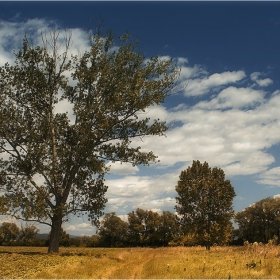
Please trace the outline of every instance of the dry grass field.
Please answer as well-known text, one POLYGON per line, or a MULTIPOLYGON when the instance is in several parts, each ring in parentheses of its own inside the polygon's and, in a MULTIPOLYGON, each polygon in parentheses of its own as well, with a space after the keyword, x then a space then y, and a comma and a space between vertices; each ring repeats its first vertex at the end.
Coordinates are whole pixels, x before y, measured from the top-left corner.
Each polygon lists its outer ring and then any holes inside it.
POLYGON ((280 279, 280 246, 266 246, 228 247, 213 247, 210 251, 206 251, 204 247, 197 247, 149 248, 61 248, 59 255, 50 255, 46 254, 47 248, 21 247, 0 247, 0 278, 49 279, 89 278, 96 279, 181 279, 185 278, 189 279, 193 278, 208 279, 280 279))

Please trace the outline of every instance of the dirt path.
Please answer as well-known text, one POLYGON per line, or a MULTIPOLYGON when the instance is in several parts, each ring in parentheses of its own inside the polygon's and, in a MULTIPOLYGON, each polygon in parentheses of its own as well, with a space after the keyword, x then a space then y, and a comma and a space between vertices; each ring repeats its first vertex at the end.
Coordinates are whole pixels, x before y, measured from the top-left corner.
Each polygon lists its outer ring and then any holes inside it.
POLYGON ((127 251, 122 252, 118 255, 119 263, 114 266, 110 269, 106 271, 102 277, 103 278, 111 279, 114 278, 116 279, 120 277, 119 276, 123 278, 125 275, 125 278, 132 279, 138 279, 143 278, 142 275, 145 270, 144 268, 146 264, 153 260, 155 256, 155 253, 153 249, 149 250, 145 249, 145 254, 140 253, 132 259, 129 250, 127 251))

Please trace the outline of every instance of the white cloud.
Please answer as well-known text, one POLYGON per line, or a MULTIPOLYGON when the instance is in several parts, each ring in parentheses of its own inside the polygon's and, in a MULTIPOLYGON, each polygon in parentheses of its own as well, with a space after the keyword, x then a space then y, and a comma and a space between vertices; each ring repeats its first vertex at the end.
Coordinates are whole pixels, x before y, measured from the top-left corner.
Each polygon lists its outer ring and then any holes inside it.
MULTIPOLYGON (((139 139, 134 141, 135 146, 141 146, 144 151, 151 150, 159 156, 160 162, 156 167, 166 168, 170 167, 179 162, 190 162, 197 159, 208 162, 212 166, 218 166, 223 168, 228 176, 254 174, 266 170, 269 165, 274 162, 274 157, 265 150, 280 142, 280 136, 278 132, 280 129, 280 118, 279 114, 280 100, 280 96, 277 91, 269 98, 265 98, 264 92, 251 89, 252 88, 237 88, 229 87, 220 92, 217 96, 208 101, 202 102, 193 107, 179 106, 174 110, 168 110, 164 107, 160 107, 161 116, 167 117, 168 123, 179 122, 180 125, 172 128, 166 132, 166 137, 144 137, 141 142, 139 139), (225 106, 228 110, 224 111, 225 106), (246 109, 247 105, 250 109, 246 109)), ((152 115, 155 113, 151 110, 152 115)))
POLYGON ((59 101, 57 102, 59 103, 55 104, 55 113, 58 114, 66 113, 67 111, 67 115, 71 125, 73 125, 75 122, 75 117, 73 109, 73 104, 71 104, 68 100, 64 99, 59 101))
POLYGON ((36 19, 30 19, 25 22, 16 22, 0 21, 0 66, 7 62, 12 63, 13 61, 13 50, 18 50, 22 45, 25 34, 29 39, 31 36, 33 44, 37 44, 38 40, 41 36, 41 33, 47 32, 49 27, 53 25, 53 21, 45 21, 44 19, 40 19, 34 18, 36 19))
MULTIPOLYGON (((187 96, 197 96, 205 94, 213 90, 215 90, 222 86, 225 86, 232 83, 235 83, 241 80, 246 76, 244 71, 240 70, 240 71, 225 72, 221 73, 216 73, 209 76, 205 76, 204 72, 202 76, 202 77, 192 79, 188 80, 187 86, 185 90, 184 89, 184 94, 187 96)), ((185 75, 193 75, 193 73, 192 72, 184 74, 184 72, 182 73, 185 75)), ((197 71, 200 71, 200 68, 198 68, 197 71)))
POLYGON ((257 83, 259 85, 257 86, 266 87, 272 84, 273 82, 270 78, 260 79, 259 80, 259 76, 262 74, 259 72, 255 72, 250 75, 251 80, 257 83))
POLYGON ((134 166, 129 163, 114 162, 114 163, 110 161, 107 165, 109 168, 110 166, 110 172, 108 172, 112 174, 125 175, 129 175, 136 174, 139 170, 140 169, 136 166, 134 166))
POLYGON ((117 212, 120 214, 127 214, 127 207, 128 207, 134 210, 140 208, 145 210, 158 209, 162 209, 166 207, 173 208, 175 204, 174 202, 175 188, 176 183, 179 177, 179 172, 177 169, 176 171, 162 175, 152 176, 128 176, 118 179, 107 179, 106 183, 109 187, 106 195, 109 201, 106 208, 106 212, 117 212))
POLYGON ((159 60, 164 61, 168 61, 172 58, 169 56, 159 56, 159 58, 158 56, 159 60))
POLYGON ((67 233, 77 235, 83 236, 84 235, 92 235, 96 233, 96 227, 93 226, 89 223, 83 222, 81 223, 73 224, 65 223, 65 225, 63 225, 63 228, 67 233))
MULTIPOLYGON (((174 207, 175 203, 176 203, 175 198, 167 197, 160 199, 155 199, 150 202, 151 205, 155 207, 160 207, 161 208, 156 208, 156 209, 156 211, 155 210, 155 209, 151 209, 152 211, 156 212, 160 212, 160 209, 162 209, 168 206, 170 207, 174 207)), ((175 190, 175 186, 174 184, 174 188, 175 190)))
POLYGON ((72 39, 70 47, 72 55, 77 55, 84 52, 89 46, 88 33, 81 29, 77 28, 69 29, 66 31, 58 27, 54 21, 47 20, 43 19, 33 18, 35 19, 29 19, 25 21, 19 22, 0 21, 0 65, 7 63, 5 62, 13 63, 14 59, 13 51, 16 51, 22 48, 22 45, 25 34, 29 40, 31 44, 35 46, 42 43, 42 36, 48 38, 54 27, 60 36, 58 39, 58 42, 61 46, 59 50, 61 53, 64 52, 64 44, 65 36, 71 35, 72 39))
POLYGON ((259 177, 260 178, 257 182, 260 184, 263 184, 273 186, 280 186, 280 167, 275 167, 260 174, 259 177))
POLYGON ((231 86, 223 90, 214 98, 210 101, 204 101, 197 104, 196 107, 200 108, 204 108, 209 110, 214 109, 238 108, 242 108, 247 107, 254 106, 262 102, 263 102, 265 93, 262 91, 255 90, 250 88, 238 88, 231 86))
POLYGON ((176 59, 178 66, 181 66, 186 64, 187 62, 188 64, 188 59, 184 57, 180 57, 176 59))
MULTIPOLYGON (((205 77, 208 73, 202 66, 198 65, 197 64, 192 67, 191 66, 187 66, 183 64, 183 59, 180 60, 181 65, 179 65, 181 70, 180 73, 180 81, 185 81, 187 80, 189 84, 189 80, 192 79, 200 77, 205 77)), ((186 64, 186 61, 185 62, 186 64)))
POLYGON ((158 105, 160 106, 156 106, 148 107, 145 111, 145 112, 140 111, 137 115, 140 120, 148 118, 150 118, 150 124, 151 124, 155 121, 153 120, 159 119, 162 121, 167 121, 169 117, 169 113, 168 112, 164 106, 158 105))
POLYGON ((125 215, 118 215, 119 218, 126 222, 128 222, 128 215, 127 214, 125 215))

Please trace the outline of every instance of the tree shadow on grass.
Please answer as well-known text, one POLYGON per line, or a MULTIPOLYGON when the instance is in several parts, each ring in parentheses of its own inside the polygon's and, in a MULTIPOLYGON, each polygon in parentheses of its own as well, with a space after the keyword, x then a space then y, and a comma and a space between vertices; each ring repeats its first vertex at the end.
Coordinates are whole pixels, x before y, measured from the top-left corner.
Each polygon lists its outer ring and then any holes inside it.
POLYGON ((43 252, 29 251, 18 251, 16 252, 12 250, 11 251, 9 250, 0 250, 0 254, 10 254, 8 255, 12 254, 27 255, 45 255, 48 254, 43 252))

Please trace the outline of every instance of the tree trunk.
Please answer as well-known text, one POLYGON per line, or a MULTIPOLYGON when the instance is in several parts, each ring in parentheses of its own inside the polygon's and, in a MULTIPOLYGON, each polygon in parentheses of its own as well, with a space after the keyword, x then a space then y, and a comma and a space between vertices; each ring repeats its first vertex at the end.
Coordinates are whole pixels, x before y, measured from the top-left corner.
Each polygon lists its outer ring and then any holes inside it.
POLYGON ((54 214, 52 221, 51 231, 50 238, 49 242, 48 253, 58 253, 59 251, 59 240, 61 228, 62 222, 62 215, 54 214))
POLYGON ((210 241, 207 241, 206 244, 206 250, 210 250, 210 241))
POLYGON ((206 250, 210 250, 210 225, 211 227, 210 223, 211 223, 209 218, 208 216, 207 223, 207 237, 206 246, 206 250))

